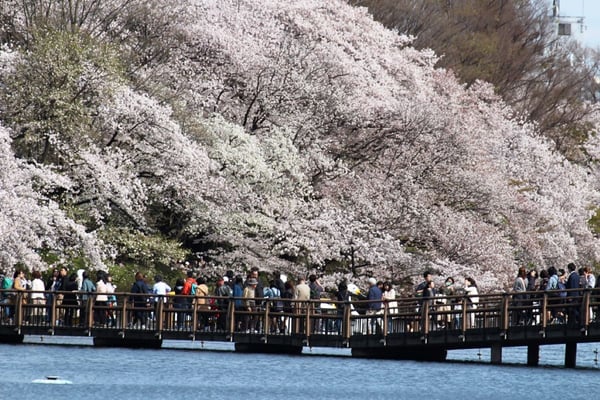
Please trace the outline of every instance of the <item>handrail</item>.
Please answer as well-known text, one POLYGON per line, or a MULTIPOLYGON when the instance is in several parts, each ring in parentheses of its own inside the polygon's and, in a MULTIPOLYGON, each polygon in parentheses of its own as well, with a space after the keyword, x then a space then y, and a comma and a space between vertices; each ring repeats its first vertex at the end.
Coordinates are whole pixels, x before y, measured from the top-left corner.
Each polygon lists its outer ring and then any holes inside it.
POLYGON ((76 328, 89 335, 95 329, 115 329, 125 335, 127 331, 140 330, 150 331, 161 337, 164 332, 177 332, 194 337, 205 333, 222 334, 228 340, 233 341, 236 335, 260 333, 267 342, 269 335, 282 335, 301 336, 309 344, 315 336, 338 336, 346 346, 357 335, 378 335, 384 344, 393 335, 412 333, 420 335, 425 342, 437 331, 456 331, 463 339, 472 329, 497 329, 505 338, 508 331, 517 327, 534 325, 543 336, 550 325, 568 324, 586 333, 594 317, 594 310, 600 307, 600 289, 566 289, 567 297, 554 296, 558 291, 544 291, 479 294, 477 303, 472 303, 469 297, 460 295, 427 298, 411 297, 395 299, 397 306, 392 309, 386 300, 355 300, 342 302, 330 299, 310 300, 256 298, 254 307, 249 310, 236 309, 235 301, 248 299, 233 297, 168 295, 164 296, 123 292, 113 293, 117 301, 113 304, 96 303, 98 293, 85 293, 88 300, 82 300, 80 292, 44 291, 45 304, 31 302, 31 296, 35 291, 0 290, 0 326, 10 326, 20 332, 24 326, 47 328, 51 334, 59 329, 76 328), (108 317, 110 322, 99 327, 98 313, 108 317), (366 309, 373 303, 381 303, 381 309, 366 313, 366 309), (272 301, 281 302, 285 307, 281 311, 272 301))

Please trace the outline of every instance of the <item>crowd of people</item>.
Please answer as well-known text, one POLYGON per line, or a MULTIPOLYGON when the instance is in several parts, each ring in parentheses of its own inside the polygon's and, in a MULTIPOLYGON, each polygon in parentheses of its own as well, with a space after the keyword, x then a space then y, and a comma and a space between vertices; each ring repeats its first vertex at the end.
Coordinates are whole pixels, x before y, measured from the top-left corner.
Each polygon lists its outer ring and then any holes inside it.
MULTIPOLYGON (((69 273, 66 267, 61 267, 53 270, 46 282, 42 281, 42 272, 34 270, 31 274, 31 280, 26 276, 26 272, 22 269, 15 269, 12 279, 0 270, 0 288, 4 289, 1 295, 0 302, 2 306, 0 310, 4 322, 12 323, 15 313, 15 304, 18 298, 24 303, 33 305, 30 315, 25 316, 27 322, 38 324, 43 321, 47 324, 54 320, 59 325, 71 326, 76 325, 83 325, 88 318, 86 307, 79 306, 87 301, 90 295, 94 294, 96 307, 93 318, 97 325, 106 325, 110 316, 108 312, 100 311, 102 307, 108 307, 111 301, 115 301, 114 293, 117 287, 113 285, 111 275, 101 270, 96 272, 95 283, 91 280, 88 272, 83 270, 69 273), (53 304, 66 306, 61 308, 59 316, 53 304)), ((110 323, 115 324, 113 319, 110 323)))
MULTIPOLYGON (((366 333, 381 333, 383 325, 382 313, 388 314, 387 332, 405 330, 394 325, 395 315, 400 312, 397 293, 392 282, 367 278, 368 289, 362 293, 346 281, 340 282, 335 290, 326 291, 316 274, 311 274, 306 281, 302 276, 294 283, 276 271, 269 275, 263 274, 255 266, 244 276, 229 271, 209 284, 208 279, 202 275, 196 276, 191 268, 184 277, 177 279, 171 286, 159 275, 154 276, 152 282, 140 272, 136 272, 128 300, 132 306, 127 318, 129 327, 146 328, 166 306, 172 310, 171 326, 175 329, 189 329, 192 322, 196 324, 193 329, 225 331, 231 327, 240 332, 256 332, 264 328, 264 320, 256 315, 268 305, 270 313, 268 325, 271 333, 289 333, 290 322, 304 323, 301 317, 290 319, 290 314, 302 314, 310 300, 332 299, 334 305, 326 309, 327 304, 322 304, 311 311, 318 317, 320 313, 337 314, 337 319, 314 318, 312 329, 316 332, 331 331, 340 332, 345 311, 367 315, 366 333), (230 301, 237 312, 235 321, 227 320, 230 301), (363 309, 357 309, 351 300, 365 300, 363 309)), ((16 269, 11 279, 0 272, 1 288, 6 290, 0 299, 2 319, 10 322, 14 316, 16 292, 28 293, 18 298, 33 305, 31 315, 26 316, 34 323, 44 322, 67 326, 87 326, 90 322, 97 326, 112 327, 118 323, 113 310, 118 304, 111 275, 104 271, 97 271, 93 281, 87 271, 69 272, 65 266, 54 270, 45 283, 39 271, 32 271, 30 280, 22 269, 16 269), (84 306, 92 295, 94 300, 94 308, 84 306), (58 310, 52 304, 64 306, 58 310)), ((539 298, 539 293, 549 292, 548 323, 581 323, 580 308, 569 305, 582 295, 577 289, 597 287, 597 281, 590 267, 578 268, 571 262, 566 271, 552 267, 539 272, 520 267, 512 289, 512 302, 511 325, 526 325, 540 322, 534 306, 539 298)), ((467 309, 477 309, 479 302, 479 291, 474 278, 466 277, 462 285, 456 285, 453 277, 447 277, 442 285, 437 286, 430 271, 423 273, 423 281, 416 286, 413 294, 418 300, 418 311, 430 306, 437 316, 432 321, 434 329, 458 328, 461 323, 459 310, 466 305, 467 309)), ((475 326, 475 313, 470 311, 468 325, 475 326)))
MULTIPOLYGON (((378 280, 372 277, 367 280, 368 287, 367 294, 363 299, 367 300, 365 314, 372 316, 369 320, 365 333, 381 333, 383 328, 382 314, 387 314, 387 333, 413 331, 423 328, 424 320, 419 316, 425 308, 432 313, 431 321, 433 329, 458 328, 460 323, 460 313, 456 312, 462 309, 462 298, 467 298, 467 308, 476 309, 479 302, 479 293, 477 285, 474 279, 467 276, 461 289, 456 287, 454 277, 447 277, 442 286, 436 286, 433 275, 429 270, 423 274, 423 280, 415 287, 413 295, 417 300, 418 306, 416 310, 404 309, 399 308, 399 304, 396 292, 391 282, 378 280), (413 317, 401 318, 397 317, 400 313, 417 314, 413 317)), ((347 284, 342 283, 339 287, 337 301, 348 301, 347 284)), ((470 318, 474 319, 475 314, 470 314, 470 318)), ((474 320, 470 324, 474 327, 474 320)))
MULTIPOLYGON (((566 270, 552 266, 538 273, 535 269, 528 270, 524 267, 519 267, 512 289, 513 295, 513 305, 521 309, 512 314, 513 324, 528 325, 538 323, 539 318, 534 307, 543 292, 549 297, 548 303, 549 307, 546 317, 549 324, 561 324, 566 323, 573 326, 578 326, 582 323, 580 301, 582 294, 582 289, 600 288, 600 281, 596 278, 590 265, 578 268, 575 263, 568 263, 566 270)), ((593 306, 589 313, 594 319, 594 313, 598 311, 593 306)))

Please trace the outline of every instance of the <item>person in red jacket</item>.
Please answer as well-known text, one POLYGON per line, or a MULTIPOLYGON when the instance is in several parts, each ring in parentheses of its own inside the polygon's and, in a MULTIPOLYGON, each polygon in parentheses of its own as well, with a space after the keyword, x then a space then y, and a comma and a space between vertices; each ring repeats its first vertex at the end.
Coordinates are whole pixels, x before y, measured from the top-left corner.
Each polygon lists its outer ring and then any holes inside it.
POLYGON ((182 293, 184 295, 188 295, 192 294, 192 287, 195 283, 196 285, 196 280, 193 275, 193 271, 189 270, 187 273, 187 277, 184 283, 184 285, 182 293))

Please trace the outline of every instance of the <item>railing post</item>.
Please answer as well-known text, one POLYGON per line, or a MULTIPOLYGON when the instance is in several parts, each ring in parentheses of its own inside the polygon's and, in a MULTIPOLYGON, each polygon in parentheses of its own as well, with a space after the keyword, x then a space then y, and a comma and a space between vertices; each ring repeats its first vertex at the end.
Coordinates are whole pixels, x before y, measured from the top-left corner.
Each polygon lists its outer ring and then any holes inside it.
POLYGON ((510 324, 510 319, 509 304, 511 296, 507 293, 503 293, 503 299, 501 313, 501 324, 502 324, 501 328, 505 333, 508 331, 510 324))
POLYGON ((299 327, 301 318, 297 317, 302 313, 300 313, 300 309, 301 305, 300 302, 296 302, 292 310, 293 315, 293 326, 292 333, 297 335, 300 331, 299 327))
POLYGON ((582 307, 581 313, 580 313, 582 317, 581 320, 581 326, 587 330, 588 327, 590 323, 590 310, 591 288, 590 290, 589 288, 584 290, 581 307, 582 307))
POLYGON ((121 328, 125 330, 128 324, 128 313, 127 306, 129 303, 129 296, 124 294, 122 303, 121 324, 121 328))
POLYGON ((461 299, 462 305, 462 314, 461 329, 464 335, 467 329, 467 316, 471 317, 467 314, 467 310, 468 302, 466 298, 461 299))
POLYGON ((94 294, 89 294, 85 305, 86 309, 86 315, 87 321, 85 321, 85 327, 88 331, 88 335, 89 335, 89 331, 92 327, 93 323, 93 307, 94 309, 96 295, 94 294))
POLYGON ((234 340, 233 336, 234 334, 236 321, 235 320, 235 301, 233 297, 231 297, 229 303, 228 301, 228 306, 227 313, 229 320, 228 328, 229 330, 228 335, 229 333, 229 340, 232 341, 234 340))
MULTIPOLYGON (((156 330, 159 334, 160 333, 164 330, 164 325, 165 317, 163 313, 165 308, 164 306, 166 298, 162 295, 158 297, 158 301, 156 304, 156 316, 155 314, 156 322, 156 330)), ((157 300, 156 298, 155 301, 157 300)))
POLYGON ((542 301, 541 307, 541 311, 540 320, 542 331, 546 330, 547 325, 548 305, 548 296, 547 292, 544 291, 541 301, 542 301))
POLYGON ((429 312, 429 300, 423 300, 422 304, 421 323, 421 332, 422 336, 426 338, 429 333, 430 329, 429 312))
POLYGON ((58 321, 57 304, 58 296, 56 292, 52 292, 52 297, 51 295, 52 302, 50 306, 50 314, 48 317, 50 320, 50 333, 54 334, 54 328, 55 330, 57 319, 58 321))
POLYGON ((387 336, 388 332, 388 324, 389 306, 388 301, 383 302, 384 308, 383 327, 383 334, 384 340, 387 336))
POLYGON ((198 299, 194 296, 192 299, 192 318, 191 325, 192 323, 191 333, 195 333, 197 329, 198 319, 198 299))
POLYGON ((345 302, 344 305, 343 324, 342 328, 343 337, 347 344, 347 346, 349 346, 349 342, 351 335, 351 303, 349 302, 345 302))
POLYGON ((309 344, 308 340, 310 336, 311 332, 311 313, 313 305, 313 301, 309 301, 306 305, 306 317, 305 332, 305 336, 307 340, 307 345, 309 344))
POLYGON ((15 302, 14 306, 15 308, 14 323, 20 334, 20 329, 23 323, 23 295, 22 291, 18 290, 15 294, 15 302))
POLYGON ((264 314, 263 316, 264 320, 263 325, 264 329, 265 341, 264 340, 265 344, 267 341, 266 337, 270 332, 270 316, 269 318, 270 312, 270 301, 266 300, 268 301, 265 301, 264 314))

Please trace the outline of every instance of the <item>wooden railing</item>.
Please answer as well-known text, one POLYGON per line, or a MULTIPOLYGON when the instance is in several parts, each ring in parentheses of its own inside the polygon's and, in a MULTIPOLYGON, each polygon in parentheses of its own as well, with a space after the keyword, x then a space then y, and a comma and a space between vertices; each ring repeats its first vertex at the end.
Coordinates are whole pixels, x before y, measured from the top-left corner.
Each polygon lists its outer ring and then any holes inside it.
POLYGON ((468 296, 447 296, 425 299, 412 297, 396 299, 397 307, 390 307, 390 303, 384 301, 381 310, 371 314, 367 310, 373 302, 365 301, 339 302, 327 299, 306 301, 279 299, 257 299, 181 296, 158 296, 147 294, 117 293, 110 295, 108 302, 97 302, 97 293, 65 292, 41 292, 44 301, 34 300, 34 292, 26 291, 0 290, 0 327, 10 327, 19 332, 25 327, 45 329, 50 335, 62 330, 78 331, 90 335, 93 330, 150 331, 158 335, 167 332, 180 332, 188 335, 207 334, 219 334, 232 341, 235 335, 253 334, 302 336, 308 339, 318 336, 338 337, 342 343, 348 343, 351 338, 361 335, 374 335, 384 338, 401 335, 418 335, 424 341, 437 332, 449 332, 463 338, 471 330, 494 329, 505 335, 512 329, 525 326, 536 326, 542 336, 549 326, 567 324, 584 332, 594 320, 600 304, 600 290, 594 289, 567 290, 569 297, 555 297, 550 292, 500 293, 479 295, 479 303, 472 303, 468 296))

